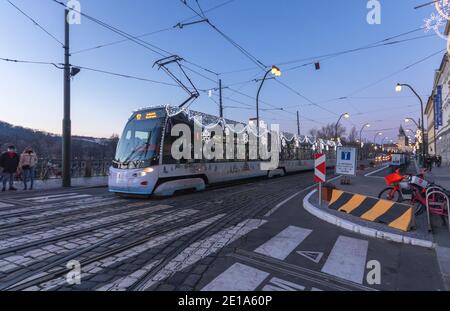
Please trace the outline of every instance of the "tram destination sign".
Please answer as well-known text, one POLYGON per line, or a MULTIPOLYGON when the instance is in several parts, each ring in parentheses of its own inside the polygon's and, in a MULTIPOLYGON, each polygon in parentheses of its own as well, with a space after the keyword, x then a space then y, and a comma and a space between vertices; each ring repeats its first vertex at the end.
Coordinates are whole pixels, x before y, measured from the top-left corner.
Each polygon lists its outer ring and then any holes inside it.
POLYGON ((356 174, 357 156, 357 149, 355 148, 343 147, 338 147, 337 149, 336 162, 336 174, 343 175, 350 175, 355 176, 356 174))

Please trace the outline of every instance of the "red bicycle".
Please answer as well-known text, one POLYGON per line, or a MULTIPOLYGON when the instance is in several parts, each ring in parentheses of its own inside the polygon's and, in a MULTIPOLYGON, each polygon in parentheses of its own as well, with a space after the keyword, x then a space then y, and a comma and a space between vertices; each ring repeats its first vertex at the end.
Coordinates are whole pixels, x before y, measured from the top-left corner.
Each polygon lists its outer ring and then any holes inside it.
POLYGON ((409 204, 415 206, 415 214, 418 215, 424 212, 426 208, 426 193, 427 189, 430 185, 430 183, 424 179, 424 172, 417 175, 401 175, 400 170, 396 170, 394 173, 384 177, 388 187, 381 191, 378 197, 382 199, 409 204))

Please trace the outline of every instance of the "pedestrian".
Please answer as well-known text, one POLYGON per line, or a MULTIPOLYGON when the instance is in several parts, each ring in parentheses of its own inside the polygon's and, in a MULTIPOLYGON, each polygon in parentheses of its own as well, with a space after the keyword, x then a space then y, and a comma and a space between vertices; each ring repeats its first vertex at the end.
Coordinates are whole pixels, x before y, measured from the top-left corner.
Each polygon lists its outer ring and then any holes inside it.
POLYGON ((14 176, 17 171, 19 163, 19 157, 15 150, 15 146, 9 145, 7 151, 0 155, 0 165, 3 169, 2 176, 3 180, 2 181, 3 186, 2 188, 2 192, 6 191, 6 185, 9 181, 9 190, 14 191, 18 190, 14 188, 14 176))
POLYGON ((35 169, 38 159, 36 154, 33 150, 32 147, 27 147, 23 152, 20 157, 19 168, 22 172, 24 185, 24 190, 28 190, 28 184, 27 186, 28 178, 30 181, 30 185, 29 190, 33 190, 34 178, 35 173, 35 169))
POLYGON ((426 167, 430 173, 432 171, 433 163, 431 156, 427 155, 425 159, 426 167))

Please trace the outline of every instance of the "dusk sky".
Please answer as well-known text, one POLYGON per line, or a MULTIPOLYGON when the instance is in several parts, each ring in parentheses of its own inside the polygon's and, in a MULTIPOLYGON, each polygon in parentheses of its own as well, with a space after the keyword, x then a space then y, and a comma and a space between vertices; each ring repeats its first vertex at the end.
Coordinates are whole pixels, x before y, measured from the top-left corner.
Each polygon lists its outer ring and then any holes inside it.
MULTIPOLYGON (((382 21, 380 25, 369 25, 366 20, 367 0, 324 1, 290 0, 235 0, 206 14, 213 24, 266 65, 278 64, 283 73, 279 80, 310 100, 301 97, 273 80, 267 80, 261 94, 261 100, 273 106, 285 108, 289 112, 261 110, 262 118, 271 123, 279 123, 282 130, 296 132, 296 111, 300 110, 302 134, 326 124, 335 122, 341 113, 349 111, 351 118, 342 122, 348 131, 353 125, 360 129, 363 124, 369 122, 372 126, 364 135, 370 141, 378 130, 382 130, 383 135, 396 139, 398 128, 405 117, 419 118, 419 102, 407 89, 401 94, 395 93, 395 84, 399 82, 412 84, 426 102, 432 88, 434 73, 439 66, 445 52, 435 54, 446 47, 446 42, 432 32, 418 31, 392 40, 415 39, 393 45, 363 50, 327 59, 320 56, 345 50, 357 48, 422 27, 426 18, 436 11, 433 5, 415 11, 414 6, 428 2, 424 0, 408 0, 382 1, 382 21), (317 72, 312 64, 289 71, 288 69, 318 59, 321 63, 321 70, 317 72), (436 55, 404 71, 399 71, 433 54, 436 55)), ((165 29, 161 32, 142 39, 160 48, 177 54, 189 61, 219 73, 224 85, 251 96, 247 97, 228 89, 224 90, 225 117, 242 121, 255 116, 255 98, 258 87, 257 82, 239 83, 264 76, 264 72, 204 22, 180 29, 171 27, 194 14, 180 0, 81 0, 82 11, 132 35, 137 35, 165 29)), ((176 87, 128 79, 82 70, 72 81, 72 125, 74 134, 107 137, 114 133, 119 133, 133 110, 140 107, 169 104, 178 105, 186 98, 186 93, 176 87)), ((50 65, 19 64, 0 61, 0 120, 14 124, 56 133, 61 133, 63 99, 63 71, 50 65)), ((132 42, 128 42, 79 53, 74 52, 123 39, 124 38, 82 17, 81 25, 71 25, 71 64, 172 83, 166 75, 151 66, 161 56, 132 42)), ((63 48, 6 1, 0 2, 0 58, 17 59, 61 63, 63 59, 63 48)), ((50 0, 10 0, 57 38, 63 42, 63 7, 50 0)), ((211 98, 203 91, 200 98, 192 104, 191 109, 218 115, 217 92, 211 98)), ((202 90, 216 88, 217 84, 195 73, 187 71, 195 85, 202 90)), ((204 11, 228 0, 198 0, 204 11)), ((195 67, 190 67, 215 81, 217 76, 195 67)), ((198 10, 195 0, 188 0, 192 6, 198 10)), ((262 103, 260 108, 271 108, 262 103)))

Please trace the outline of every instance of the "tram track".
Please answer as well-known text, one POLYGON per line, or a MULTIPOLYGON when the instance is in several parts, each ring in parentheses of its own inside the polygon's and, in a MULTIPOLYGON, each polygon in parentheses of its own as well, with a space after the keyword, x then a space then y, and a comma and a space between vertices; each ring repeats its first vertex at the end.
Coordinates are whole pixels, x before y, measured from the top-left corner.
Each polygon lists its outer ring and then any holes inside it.
MULTIPOLYGON (((199 208, 199 214, 176 221, 170 224, 152 225, 140 229, 132 233, 126 232, 98 242, 85 248, 70 253, 41 268, 30 271, 26 271, 29 267, 21 268, 17 270, 25 270, 18 276, 17 271, 12 279, 5 279, 1 280, 0 290, 23 290, 56 279, 68 272, 64 265, 73 258, 86 257, 81 259, 80 263, 84 266, 112 256, 181 228, 201 222, 223 213, 225 216, 220 221, 221 228, 241 219, 254 217, 270 208, 282 198, 298 191, 298 186, 287 191, 281 191, 275 195, 265 190, 267 186, 282 183, 289 185, 294 176, 290 175, 280 179, 272 180, 263 180, 261 186, 254 183, 245 183, 252 187, 238 192, 228 190, 234 186, 214 189, 225 192, 218 195, 214 194, 215 202, 209 201, 213 206, 203 203, 203 198, 198 198, 199 193, 189 194, 183 197, 183 206, 174 207, 174 214, 182 208, 199 208), (87 256, 100 248, 109 250, 91 256, 87 256), (259 198, 264 204, 251 205, 255 197, 259 198), (184 204, 191 201, 195 201, 189 207, 184 204), (131 239, 131 242, 119 243, 125 239, 131 239), (214 203, 220 204, 223 206, 219 208, 214 203), (247 206, 252 206, 251 209, 242 208, 247 206)), ((97 230, 110 227, 125 222, 125 219, 114 222, 73 232, 42 241, 42 240, 12 248, 0 250, 0 255, 39 246, 67 238, 71 238, 97 230)), ((220 230, 216 220, 196 234, 180 247, 175 248, 163 262, 152 270, 152 275, 148 274, 137 284, 133 288, 139 290, 148 278, 160 271, 162 266, 184 249, 196 241, 216 230, 220 230)), ((158 200, 157 203, 164 204, 175 201, 179 201, 180 195, 170 199, 158 200)), ((160 216, 160 218, 169 216, 165 214, 160 216)), ((212 192, 210 187, 206 192, 212 192)), ((138 216, 132 219, 137 219, 143 216, 138 216)), ((126 223, 133 220, 127 219, 126 223)))
POLYGON ((203 240, 224 228, 232 225, 244 219, 251 219, 258 216, 261 216, 282 198, 290 194, 282 193, 284 194, 272 195, 266 195, 267 200, 264 200, 264 204, 257 204, 252 207, 251 210, 244 210, 244 214, 241 209, 235 209, 221 220, 221 225, 219 229, 215 223, 209 225, 203 229, 196 233, 179 247, 175 249, 167 255, 165 259, 159 262, 147 273, 127 288, 127 290, 136 291, 143 291, 148 289, 147 284, 152 282, 153 278, 171 262, 176 256, 196 242, 203 240))
MULTIPOLYGON (((7 233, 11 234, 17 232, 24 231, 28 228, 35 231, 47 227, 53 227, 58 224, 58 219, 60 223, 68 224, 72 221, 87 220, 100 214, 94 214, 106 207, 112 210, 123 203, 127 203, 127 199, 123 199, 116 202, 115 201, 111 207, 111 201, 106 201, 94 202, 74 211, 70 210, 59 213, 53 216, 41 215, 56 208, 53 207, 48 209, 36 211, 36 210, 25 213, 21 212, 11 215, 4 215, 6 219, 20 216, 25 217, 33 215, 40 216, 45 219, 41 221, 33 219, 8 223, 4 225, 0 225, 0 235, 7 233), (90 215, 79 215, 86 209, 93 213, 90 215), (75 219, 71 219, 72 215, 75 219), (30 228, 26 226, 30 224, 30 228)), ((131 208, 136 207, 140 207, 144 208, 149 207, 153 204, 161 204, 173 205, 177 201, 170 198, 166 198, 168 199, 156 200, 150 202, 146 201, 143 202, 138 200, 125 206, 125 210, 121 209, 102 216, 111 216, 117 214, 131 211, 131 208)), ((224 191, 226 196, 231 195, 237 195, 233 192, 228 194, 226 192, 235 187, 237 187, 247 183, 240 181, 239 183, 215 188, 208 188, 208 191, 224 191)), ((271 185, 285 181, 280 179, 274 180, 268 180, 260 180, 271 185)), ((198 201, 198 199, 194 193, 190 199, 188 197, 187 201, 198 201)), ((71 204, 64 205, 62 209, 67 208, 69 209, 78 203, 69 203, 71 204)), ((256 188, 242 190, 239 192, 246 192, 256 188)))
POLYGON ((126 202, 121 201, 113 203, 109 202, 105 202, 101 205, 83 207, 83 210, 87 208, 94 208, 94 210, 89 210, 89 214, 85 214, 78 210, 71 210, 66 212, 68 213, 62 212, 49 217, 44 215, 38 218, 46 218, 41 220, 37 219, 32 219, 14 222, 4 225, 0 225, 0 235, 7 233, 11 234, 11 233, 23 231, 30 233, 29 229, 34 231, 48 227, 53 227, 59 224, 70 224, 74 222, 88 221, 99 216, 106 217, 113 216, 121 213, 125 213, 138 210, 135 208, 146 208, 157 205, 153 202, 135 202, 127 205, 120 209, 120 205, 126 202))
MULTIPOLYGON (((238 198, 229 193, 229 202, 224 202, 222 207, 219 209, 215 206, 210 207, 208 212, 204 210, 200 215, 192 217, 187 221, 180 221, 174 224, 168 226, 164 224, 156 227, 147 228, 150 232, 143 237, 137 239, 133 239, 131 243, 127 243, 90 258, 82 259, 80 262, 83 266, 95 262, 126 250, 135 246, 140 245, 152 239, 178 229, 204 221, 212 217, 225 213, 230 213, 230 206, 237 206, 232 209, 232 219, 242 211, 242 206, 250 204, 253 198, 253 194, 248 193, 243 197, 238 198), (233 204, 238 200, 242 204, 233 204)), ((0 289, 15 290, 21 290, 56 278, 68 272, 65 267, 57 271, 53 272, 45 276, 40 277, 35 280, 24 283, 19 282, 25 280, 30 276, 26 274, 19 278, 22 280, 15 279, 12 284, 3 280, 0 289), (16 286, 11 286, 18 283, 21 283, 16 286), (3 285, 8 283, 9 286, 3 285)), ((98 247, 107 247, 108 243, 117 244, 119 239, 126 237, 127 233, 115 236, 110 239, 102 241, 97 244, 88 247, 80 251, 67 255, 42 269, 47 271, 63 263, 66 263, 73 258, 78 258, 98 247)), ((279 198, 282 194, 275 196, 269 193, 265 192, 265 196, 263 189, 260 189, 262 197, 266 202, 268 207, 279 198)), ((211 226, 217 225, 215 222, 211 226)), ((231 218, 227 217, 228 221, 231 218)), ((36 275, 36 272, 31 273, 36 275)))

